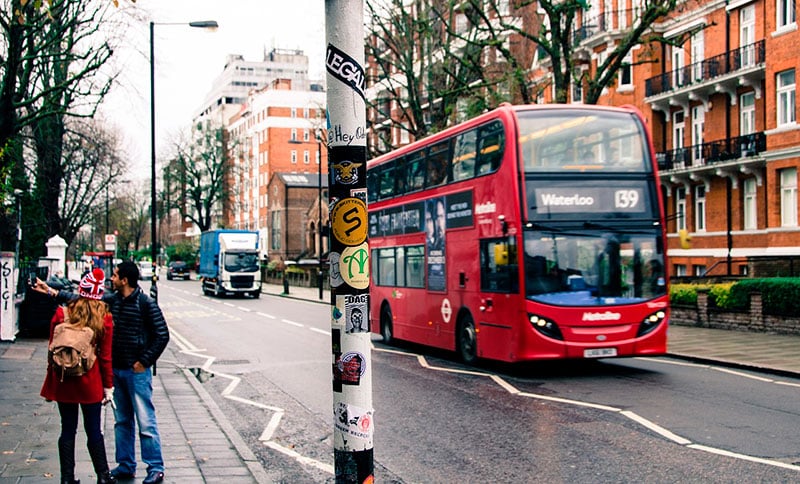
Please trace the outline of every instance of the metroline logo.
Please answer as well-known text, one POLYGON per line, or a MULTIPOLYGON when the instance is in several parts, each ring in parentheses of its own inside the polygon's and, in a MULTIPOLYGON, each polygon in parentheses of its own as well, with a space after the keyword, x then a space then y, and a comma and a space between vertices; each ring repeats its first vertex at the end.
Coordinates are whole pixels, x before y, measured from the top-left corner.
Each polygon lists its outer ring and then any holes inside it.
POLYGON ((582 321, 616 321, 621 319, 621 314, 619 313, 609 311, 601 312, 587 312, 583 314, 582 321))
POLYGON ((595 199, 590 196, 583 196, 576 194, 570 196, 558 195, 551 193, 542 194, 542 201, 544 206, 587 206, 595 204, 595 199))

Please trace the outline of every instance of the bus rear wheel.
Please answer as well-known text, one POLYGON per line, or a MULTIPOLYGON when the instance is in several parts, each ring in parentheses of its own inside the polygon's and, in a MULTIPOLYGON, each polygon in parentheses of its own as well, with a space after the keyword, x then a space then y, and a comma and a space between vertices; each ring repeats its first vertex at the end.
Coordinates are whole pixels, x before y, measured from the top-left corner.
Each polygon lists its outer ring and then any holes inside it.
POLYGON ((380 322, 381 334, 383 338, 384 343, 389 344, 393 343, 393 330, 392 317, 391 310, 388 304, 384 304, 381 309, 380 318, 380 322))
POLYGON ((457 348, 458 354, 462 361, 467 364, 474 364, 477 360, 477 335, 473 318, 468 313, 459 320, 457 335, 457 348))

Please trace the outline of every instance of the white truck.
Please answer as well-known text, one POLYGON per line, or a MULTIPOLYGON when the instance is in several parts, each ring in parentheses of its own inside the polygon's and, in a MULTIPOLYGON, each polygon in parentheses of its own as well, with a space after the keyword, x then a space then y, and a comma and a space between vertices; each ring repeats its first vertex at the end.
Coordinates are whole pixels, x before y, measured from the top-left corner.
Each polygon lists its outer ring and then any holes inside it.
POLYGON ((261 294, 261 271, 259 263, 258 232, 241 230, 228 230, 220 229, 201 233, 199 273, 204 294, 217 296, 232 295, 250 295, 258 299, 261 294))

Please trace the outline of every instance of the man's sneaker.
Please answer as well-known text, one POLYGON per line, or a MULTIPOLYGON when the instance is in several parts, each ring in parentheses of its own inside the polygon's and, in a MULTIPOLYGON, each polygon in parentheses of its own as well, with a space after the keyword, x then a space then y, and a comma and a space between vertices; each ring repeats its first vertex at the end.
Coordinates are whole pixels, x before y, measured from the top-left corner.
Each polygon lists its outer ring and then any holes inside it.
POLYGON ((110 471, 111 475, 118 480, 131 480, 135 478, 135 474, 133 473, 122 470, 119 466, 110 471))
POLYGON ((164 478, 164 473, 159 471, 150 471, 145 479, 143 480, 143 484, 158 484, 163 482, 164 478))

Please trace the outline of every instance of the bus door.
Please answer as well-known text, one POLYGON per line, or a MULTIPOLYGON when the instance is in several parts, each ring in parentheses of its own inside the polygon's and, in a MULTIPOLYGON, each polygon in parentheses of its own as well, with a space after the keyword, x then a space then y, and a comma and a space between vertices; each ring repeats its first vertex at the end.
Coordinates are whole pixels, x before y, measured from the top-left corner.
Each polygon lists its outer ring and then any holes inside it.
POLYGON ((480 281, 479 306, 473 309, 477 333, 478 355, 485 358, 509 359, 516 336, 515 329, 518 325, 514 323, 518 317, 519 297, 519 272, 516 240, 514 236, 490 238, 480 240, 480 281))

